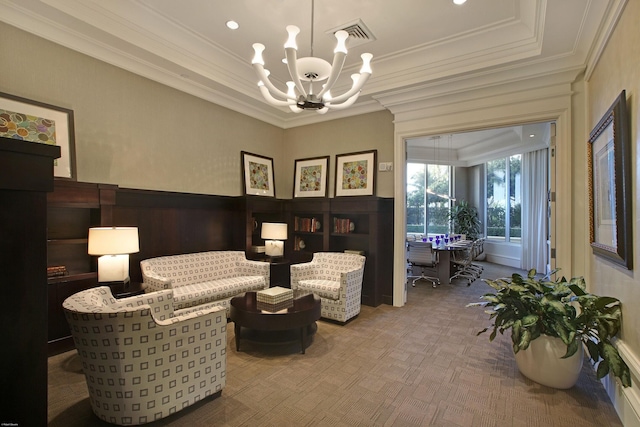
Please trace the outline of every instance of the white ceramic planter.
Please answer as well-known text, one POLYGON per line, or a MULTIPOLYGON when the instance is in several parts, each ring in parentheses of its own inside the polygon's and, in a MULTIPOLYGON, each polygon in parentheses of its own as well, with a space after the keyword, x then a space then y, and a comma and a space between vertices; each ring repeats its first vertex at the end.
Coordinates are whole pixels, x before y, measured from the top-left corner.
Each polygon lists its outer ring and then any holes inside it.
POLYGON ((517 365, 521 373, 526 377, 540 384, 550 387, 560 389, 567 389, 573 387, 578 379, 582 368, 583 358, 583 348, 580 344, 579 349, 573 356, 566 359, 561 358, 566 352, 566 346, 560 338, 543 335, 531 342, 528 349, 519 351, 515 356, 517 365))

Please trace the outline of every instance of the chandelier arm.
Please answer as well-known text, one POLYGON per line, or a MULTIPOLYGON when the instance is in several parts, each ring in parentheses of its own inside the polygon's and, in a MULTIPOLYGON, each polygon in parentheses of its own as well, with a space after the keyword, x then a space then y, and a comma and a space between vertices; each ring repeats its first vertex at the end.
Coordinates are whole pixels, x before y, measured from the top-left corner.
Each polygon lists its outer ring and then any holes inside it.
POLYGON ((353 105, 359 97, 360 91, 359 91, 354 95, 352 96, 344 102, 339 104, 334 104, 333 101, 325 104, 325 107, 332 110, 339 110, 347 108, 353 105))
POLYGON ((254 63, 253 66, 257 73, 259 78, 270 92, 280 98, 285 99, 291 99, 288 95, 277 88, 273 85, 268 76, 262 64, 258 63, 254 63))
POLYGON ((272 96, 268 89, 264 86, 263 85, 259 87, 259 88, 263 96, 268 103, 275 106, 291 106, 291 105, 295 106, 295 102, 294 101, 289 99, 285 101, 280 100, 272 96))
POLYGON ((335 83, 341 72, 346 58, 346 53, 342 52, 335 52, 334 57, 331 69, 331 74, 330 74, 326 84, 323 85, 323 89, 317 94, 318 98, 321 98, 325 92, 331 89, 335 83))
POLYGON ((300 94, 301 94, 305 97, 308 95, 304 88, 299 77, 297 66, 297 53, 296 49, 288 46, 285 50, 285 54, 287 62, 287 66, 292 79, 294 83, 300 94))
POLYGON ((357 80, 355 81, 350 90, 339 96, 332 97, 331 103, 339 103, 343 101, 347 100, 357 93, 359 92, 370 76, 372 74, 364 72, 366 73, 360 73, 360 74, 357 80))

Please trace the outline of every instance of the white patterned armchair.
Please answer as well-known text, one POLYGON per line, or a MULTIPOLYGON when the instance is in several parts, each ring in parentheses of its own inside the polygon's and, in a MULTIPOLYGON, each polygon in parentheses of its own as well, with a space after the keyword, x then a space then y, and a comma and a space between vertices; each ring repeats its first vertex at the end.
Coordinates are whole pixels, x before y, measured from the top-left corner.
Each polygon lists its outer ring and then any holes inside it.
POLYGON ((360 313, 363 276, 364 274, 365 257, 360 255, 334 252, 320 252, 315 253, 311 262, 291 265, 291 288, 305 290, 313 293, 321 298, 321 317, 342 322, 346 322, 360 313))
POLYGON ((117 300, 113 297, 109 287, 103 286, 82 291, 71 296, 62 303, 82 365, 93 411, 101 420, 118 425, 138 425, 166 417, 210 396, 219 396, 226 382, 226 332, 227 320, 224 308, 207 304, 174 312, 172 290, 165 290, 117 300))

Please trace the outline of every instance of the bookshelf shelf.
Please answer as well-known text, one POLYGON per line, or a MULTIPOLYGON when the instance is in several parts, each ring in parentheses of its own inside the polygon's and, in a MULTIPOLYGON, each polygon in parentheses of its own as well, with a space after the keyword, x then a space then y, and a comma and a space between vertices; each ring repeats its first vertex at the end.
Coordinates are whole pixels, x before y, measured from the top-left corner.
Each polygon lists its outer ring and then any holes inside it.
POLYGON ((54 354, 74 347, 62 308, 62 302, 69 296, 82 290, 97 286, 97 259, 88 255, 88 231, 90 227, 112 225, 112 207, 115 203, 115 191, 118 186, 61 180, 55 180, 53 192, 47 194, 47 267, 53 269, 59 268, 66 273, 47 278, 49 307, 48 322, 48 353, 54 354))
POLYGON ((393 237, 389 225, 393 223, 393 199, 388 199, 373 197, 343 197, 330 199, 293 199, 288 205, 290 229, 290 238, 287 243, 286 251, 294 263, 307 262, 311 260, 314 252, 329 251, 337 252, 352 251, 362 253, 367 257, 363 285, 362 304, 376 306, 382 303, 392 304, 393 237), (321 229, 312 229, 313 219, 321 223, 321 229))

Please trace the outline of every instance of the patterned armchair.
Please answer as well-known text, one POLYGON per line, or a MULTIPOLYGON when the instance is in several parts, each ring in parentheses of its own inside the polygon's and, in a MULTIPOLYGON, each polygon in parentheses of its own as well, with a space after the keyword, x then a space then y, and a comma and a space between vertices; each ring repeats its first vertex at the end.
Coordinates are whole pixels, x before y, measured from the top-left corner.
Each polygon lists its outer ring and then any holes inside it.
POLYGON ((362 285, 365 261, 365 257, 357 254, 321 252, 315 253, 311 262, 292 265, 290 269, 291 273, 291 288, 305 290, 313 293, 321 298, 321 316, 325 318, 345 322, 359 314, 361 306, 362 285))
POLYGON ((226 313, 223 307, 206 305, 174 311, 172 290, 165 290, 117 300, 113 297, 109 287, 101 286, 77 293, 64 300, 63 307, 84 371, 93 411, 101 420, 118 425, 138 425, 166 417, 210 396, 219 396, 226 381, 226 313))

